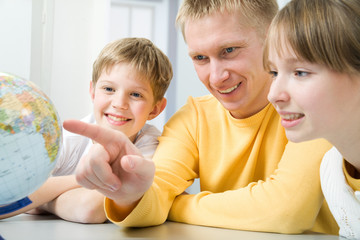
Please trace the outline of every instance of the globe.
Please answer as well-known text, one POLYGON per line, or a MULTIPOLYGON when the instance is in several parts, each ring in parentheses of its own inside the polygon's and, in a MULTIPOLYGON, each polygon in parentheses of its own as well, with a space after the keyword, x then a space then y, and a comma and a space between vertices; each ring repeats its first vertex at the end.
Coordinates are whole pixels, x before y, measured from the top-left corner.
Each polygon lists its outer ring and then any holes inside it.
POLYGON ((62 128, 57 111, 49 98, 33 83, 16 76, 9 74, 0 72, 0 214, 3 214, 14 211, 31 203, 31 201, 27 196, 35 191, 46 181, 55 165, 58 156, 60 151, 62 140, 62 128))

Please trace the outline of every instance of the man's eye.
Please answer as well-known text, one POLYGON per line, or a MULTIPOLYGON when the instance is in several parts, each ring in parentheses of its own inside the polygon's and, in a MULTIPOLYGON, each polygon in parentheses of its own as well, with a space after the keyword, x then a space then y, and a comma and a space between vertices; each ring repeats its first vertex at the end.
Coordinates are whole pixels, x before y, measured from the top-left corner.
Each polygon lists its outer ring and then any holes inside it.
POLYGON ((205 58, 206 57, 202 55, 198 55, 194 57, 196 60, 204 60, 205 58))
POLYGON ((230 48, 226 48, 225 51, 228 53, 230 53, 234 51, 236 49, 233 47, 228 47, 230 48))

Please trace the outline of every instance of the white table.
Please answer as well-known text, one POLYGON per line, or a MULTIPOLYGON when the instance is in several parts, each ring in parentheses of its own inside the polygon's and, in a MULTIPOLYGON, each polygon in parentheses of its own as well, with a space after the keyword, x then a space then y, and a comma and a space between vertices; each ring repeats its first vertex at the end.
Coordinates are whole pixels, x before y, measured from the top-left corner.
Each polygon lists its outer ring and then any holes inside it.
POLYGON ((99 240, 122 239, 157 239, 208 240, 216 239, 225 240, 237 239, 254 240, 339 240, 338 236, 325 235, 313 233, 296 235, 291 235, 267 233, 243 231, 215 228, 198 226, 172 222, 167 222, 159 226, 144 228, 121 228, 112 223, 98 224, 82 224, 65 221, 52 215, 34 215, 22 214, 17 216, 0 221, 0 234, 3 239, 8 240, 81 240, 99 240))

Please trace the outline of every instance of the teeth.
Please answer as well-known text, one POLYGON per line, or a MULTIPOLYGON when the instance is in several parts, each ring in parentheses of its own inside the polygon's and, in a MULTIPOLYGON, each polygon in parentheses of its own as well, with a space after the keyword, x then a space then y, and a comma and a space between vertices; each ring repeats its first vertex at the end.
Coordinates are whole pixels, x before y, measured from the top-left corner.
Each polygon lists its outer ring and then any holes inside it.
POLYGON ((289 114, 285 115, 282 115, 282 118, 285 120, 293 120, 298 119, 304 116, 304 114, 289 114))
POLYGON ((236 89, 236 87, 237 89, 240 84, 238 84, 235 86, 230 88, 223 91, 218 91, 221 93, 226 94, 224 93, 229 93, 236 89))
POLYGON ((108 115, 108 119, 109 118, 115 121, 127 121, 128 119, 127 118, 123 118, 117 117, 110 115, 108 115))

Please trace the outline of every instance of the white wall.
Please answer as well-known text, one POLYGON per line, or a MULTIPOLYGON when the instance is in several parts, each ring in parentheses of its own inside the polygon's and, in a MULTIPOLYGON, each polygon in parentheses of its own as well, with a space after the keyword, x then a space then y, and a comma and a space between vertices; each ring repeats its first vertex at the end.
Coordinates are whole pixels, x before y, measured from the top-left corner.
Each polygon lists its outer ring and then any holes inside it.
MULTIPOLYGON (((188 96, 197 96, 208 94, 207 90, 198 79, 190 59, 187 54, 187 47, 183 40, 181 33, 174 28, 174 20, 180 0, 60 0, 0 0, 0 28, 2 32, 0 40, 0 71, 10 72, 35 82, 51 97, 62 119, 75 118, 80 118, 86 115, 91 111, 92 107, 88 92, 89 83, 91 79, 92 64, 97 55, 105 44, 114 38, 130 36, 140 36, 149 38, 168 55, 173 64, 174 70, 174 78, 167 94, 168 106, 165 112, 152 123, 161 128, 163 123, 179 108, 185 103, 188 96), (135 4, 141 7, 135 11, 131 10, 133 15, 129 21, 127 6, 133 9, 135 4), (151 28, 151 23, 147 19, 152 14, 155 27, 151 28)), ((279 0, 280 8, 289 0, 279 0)))
POLYGON ((0 42, 0 72, 5 72, 12 73, 24 78, 29 79, 30 75, 30 61, 31 29, 32 3, 28 0, 0 0, 0 42))

